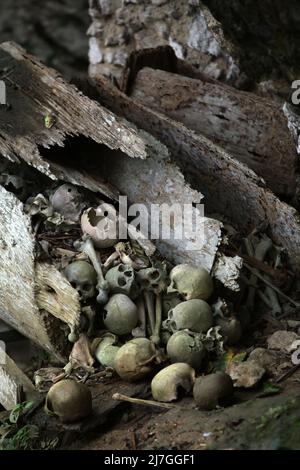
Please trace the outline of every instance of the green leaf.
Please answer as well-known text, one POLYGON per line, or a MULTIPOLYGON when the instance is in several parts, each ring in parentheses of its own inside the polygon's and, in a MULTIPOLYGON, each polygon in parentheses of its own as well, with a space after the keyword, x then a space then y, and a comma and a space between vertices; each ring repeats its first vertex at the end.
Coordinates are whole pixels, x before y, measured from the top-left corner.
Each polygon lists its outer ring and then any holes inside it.
POLYGON ((282 391, 282 387, 279 386, 268 381, 267 381, 262 384, 262 389, 258 396, 259 397, 264 397, 277 394, 281 392, 282 391))
POLYGON ((20 416, 23 412, 28 410, 33 406, 33 402, 29 401, 30 402, 24 402, 17 405, 13 409, 10 413, 9 418, 10 423, 15 424, 18 422, 20 416))

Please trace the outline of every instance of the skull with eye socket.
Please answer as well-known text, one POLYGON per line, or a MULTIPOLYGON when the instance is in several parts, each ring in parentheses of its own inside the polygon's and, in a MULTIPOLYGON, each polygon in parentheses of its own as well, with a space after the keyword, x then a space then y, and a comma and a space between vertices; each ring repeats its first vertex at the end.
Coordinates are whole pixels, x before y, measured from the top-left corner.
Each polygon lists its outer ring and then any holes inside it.
POLYGON ((50 201, 54 210, 55 211, 64 216, 65 219, 74 222, 78 222, 81 214, 85 206, 83 199, 83 195, 80 193, 76 187, 70 184, 63 184, 58 187, 50 197, 50 201))
POLYGON ((166 266, 162 263, 160 263, 155 266, 150 268, 142 269, 137 272, 137 280, 139 285, 142 290, 151 291, 158 294, 166 290, 167 286, 167 273, 166 266))
POLYGON ((193 299, 180 303, 168 312, 168 319, 163 322, 163 328, 173 333, 177 331, 187 329, 193 332, 205 333, 213 326, 213 315, 210 306, 204 301, 200 299, 193 299))
POLYGON ((95 269, 88 262, 79 260, 73 262, 69 264, 65 270, 65 274, 67 278, 70 283, 78 292, 81 300, 86 300, 93 297, 95 294, 95 288, 97 281, 97 275, 95 269))
POLYGON ((127 295, 132 299, 136 299, 139 293, 139 289, 137 284, 135 280, 135 274, 132 266, 124 264, 120 264, 108 270, 105 276, 105 280, 108 282, 111 294, 120 293, 127 295))

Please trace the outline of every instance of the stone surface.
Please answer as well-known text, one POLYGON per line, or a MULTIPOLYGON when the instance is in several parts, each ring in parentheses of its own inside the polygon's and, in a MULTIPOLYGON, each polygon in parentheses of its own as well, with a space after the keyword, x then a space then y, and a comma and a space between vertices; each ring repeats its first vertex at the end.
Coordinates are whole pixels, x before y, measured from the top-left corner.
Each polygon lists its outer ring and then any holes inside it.
POLYGON ((262 367, 270 374, 274 373, 274 368, 276 360, 276 353, 273 351, 268 350, 263 348, 256 348, 251 352, 249 356, 249 360, 253 360, 262 367))
POLYGON ((286 353, 290 353, 294 350, 292 346, 295 341, 300 340, 300 337, 294 332, 282 330, 279 330, 274 333, 268 338, 267 342, 268 344, 268 348, 272 350, 279 350, 286 353))
POLYGON ((198 2, 181 2, 177 0, 170 0, 137 1, 108 0, 102 1, 90 0, 90 13, 92 24, 88 31, 90 38, 89 46, 90 68, 90 75, 100 74, 111 75, 118 79, 121 74, 127 58, 132 51, 164 45, 170 45, 174 50, 178 58, 187 60, 201 70, 216 78, 219 78, 231 83, 235 82, 239 75, 239 67, 231 57, 231 45, 225 40, 219 23, 213 18, 208 9, 198 2))
POLYGON ((259 363, 254 360, 249 359, 245 362, 241 363, 230 362, 230 363, 226 371, 230 376, 234 383, 234 387, 241 388, 239 387, 247 388, 251 388, 258 384, 264 375, 266 371, 259 363))

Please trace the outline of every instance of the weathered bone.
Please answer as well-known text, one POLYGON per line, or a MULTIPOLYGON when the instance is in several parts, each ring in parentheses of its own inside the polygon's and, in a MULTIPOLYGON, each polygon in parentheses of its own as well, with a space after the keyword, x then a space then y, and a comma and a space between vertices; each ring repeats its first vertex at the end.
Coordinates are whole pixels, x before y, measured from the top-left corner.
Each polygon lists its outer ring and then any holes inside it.
POLYGON ((160 333, 162 322, 162 294, 157 292, 156 296, 155 315, 155 326, 153 332, 153 333, 150 338, 154 343, 154 344, 158 345, 160 342, 160 333))

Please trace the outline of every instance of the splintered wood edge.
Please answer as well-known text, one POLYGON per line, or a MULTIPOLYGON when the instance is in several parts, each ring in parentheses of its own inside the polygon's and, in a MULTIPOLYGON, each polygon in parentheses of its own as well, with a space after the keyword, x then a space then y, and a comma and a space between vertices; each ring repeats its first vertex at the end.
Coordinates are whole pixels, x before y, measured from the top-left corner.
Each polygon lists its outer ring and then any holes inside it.
POLYGON ((65 277, 52 265, 48 263, 36 263, 35 272, 36 287, 35 298, 39 309, 45 310, 49 313, 70 326, 70 329, 78 325, 79 327, 81 310, 79 296, 78 292, 73 288, 65 277))
POLYGON ((39 153, 39 147, 49 148, 54 145, 63 146, 67 136, 84 136, 91 139, 100 144, 104 144, 112 149, 119 149, 130 157, 147 158, 147 143, 125 119, 118 117, 98 103, 85 96, 72 85, 64 81, 62 77, 54 70, 46 67, 17 44, 10 42, 0 44, 0 52, 1 64, 8 66, 9 72, 4 80, 7 84, 7 99, 12 108, 7 111, 2 110, 6 119, 0 124, 0 151, 4 156, 12 161, 18 162, 20 158, 51 177, 56 178, 55 173, 51 169, 51 164, 46 162, 39 153), (45 124, 45 117, 50 115, 53 119, 53 126, 47 128, 45 124))
POLYGON ((33 384, 30 380, 24 373, 6 353, 2 350, 0 350, 0 402, 3 407, 7 410, 11 410, 18 404, 19 396, 19 388, 21 387, 25 394, 26 398, 35 392, 36 390, 33 384))
MULTIPOLYGON (((15 196, 0 185, 0 212, 1 216, 0 233, 0 318, 4 321, 42 347, 52 353, 60 360, 64 361, 64 355, 60 350, 60 344, 54 344, 50 335, 48 320, 51 316, 48 312, 42 315, 37 305, 35 295, 36 288, 35 279, 35 241, 31 229, 30 217, 23 213, 23 205, 15 196)), ((76 320, 78 314, 76 311, 76 320)))

